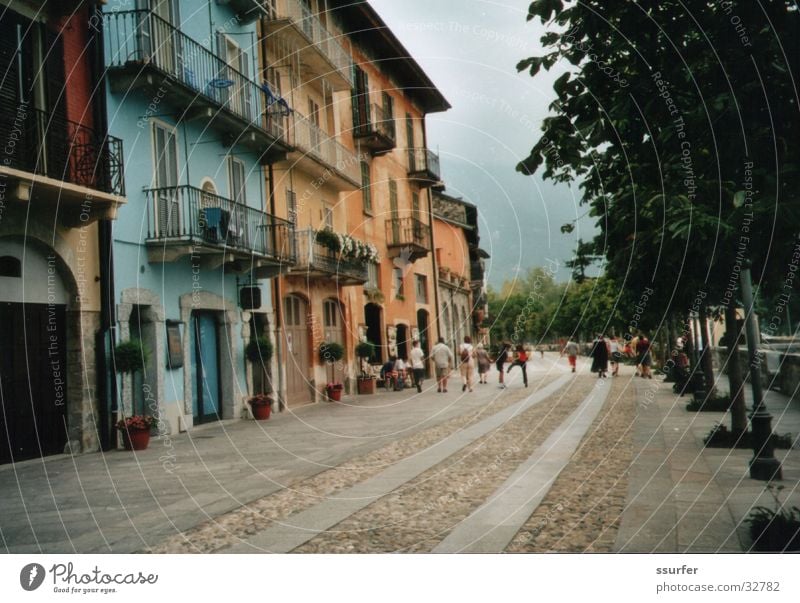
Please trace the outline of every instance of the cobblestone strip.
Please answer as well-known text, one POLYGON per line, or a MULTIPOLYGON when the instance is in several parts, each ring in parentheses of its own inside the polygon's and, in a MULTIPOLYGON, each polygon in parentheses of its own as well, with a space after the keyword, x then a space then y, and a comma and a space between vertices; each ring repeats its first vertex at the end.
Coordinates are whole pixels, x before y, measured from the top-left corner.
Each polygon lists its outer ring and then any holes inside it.
POLYGON ((594 422, 582 444, 553 485, 545 498, 508 547, 505 552, 610 552, 613 548, 625 504, 632 451, 632 429, 635 416, 635 395, 628 379, 621 377, 613 380, 611 393, 605 407, 594 422))
POLYGON ((606 379, 598 379, 588 396, 512 474, 485 502, 468 517, 457 525, 443 541, 432 550, 436 553, 502 553, 519 530, 544 498, 555 480, 567 464, 604 404, 611 387, 606 379))
POLYGON ((484 437, 424 473, 401 489, 393 492, 298 548, 293 552, 328 553, 353 552, 427 552, 440 542, 455 525, 465 518, 487 498, 548 436, 578 405, 595 383, 590 379, 570 378, 567 385, 552 395, 543 403, 515 416, 484 437))
POLYGON ((573 379, 565 375, 526 398, 496 413, 465 429, 456 432, 415 455, 402 459, 377 475, 350 488, 335 497, 330 498, 256 535, 245 543, 232 547, 229 552, 252 552, 256 551, 289 552, 299 547, 319 534, 331 528, 375 501, 404 486, 425 472, 497 429, 517 415, 547 399, 573 379))
MULTIPOLYGON (((323 471, 312 477, 298 480, 279 491, 251 502, 235 510, 206 521, 191 529, 170 537, 149 550, 154 553, 207 553, 230 546, 274 525, 276 521, 284 520, 294 513, 302 511, 337 493, 379 473, 391 464, 425 449, 444 438, 516 403, 530 394, 531 390, 507 389, 495 396, 478 411, 470 412, 390 444, 361 457, 350 460, 334 468, 323 471)), ((540 382, 531 381, 533 391, 545 387, 553 381, 555 377, 545 376, 540 382)))

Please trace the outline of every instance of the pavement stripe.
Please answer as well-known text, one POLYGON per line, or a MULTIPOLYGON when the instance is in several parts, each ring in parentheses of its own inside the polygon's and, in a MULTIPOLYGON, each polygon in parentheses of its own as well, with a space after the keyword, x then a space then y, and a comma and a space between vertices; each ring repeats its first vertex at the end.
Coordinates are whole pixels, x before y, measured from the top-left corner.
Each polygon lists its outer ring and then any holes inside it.
POLYGON ((611 388, 610 380, 598 380, 597 384, 581 404, 480 507, 456 526, 445 539, 433 549, 433 553, 454 553, 459 552, 482 553, 502 553, 544 498, 557 477, 567 464, 604 404, 611 388))
POLYGON ((222 551, 228 553, 244 553, 263 552, 286 553, 310 540, 320 533, 329 529, 370 504, 400 487, 490 432, 500 427, 511 419, 552 395, 573 379, 569 374, 561 377, 524 399, 467 428, 456 432, 424 450, 399 461, 380 473, 290 518, 292 524, 281 523, 259 533, 245 541, 222 551))

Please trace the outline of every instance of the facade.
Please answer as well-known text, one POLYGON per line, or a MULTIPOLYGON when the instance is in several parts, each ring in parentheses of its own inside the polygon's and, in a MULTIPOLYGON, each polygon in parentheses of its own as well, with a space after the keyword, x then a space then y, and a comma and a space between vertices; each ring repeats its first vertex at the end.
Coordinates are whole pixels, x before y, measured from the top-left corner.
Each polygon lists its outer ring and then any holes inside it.
POLYGON ((268 114, 268 95, 256 78, 259 70, 256 36, 260 2, 206 2, 202 10, 187 0, 126 0, 103 6, 109 132, 129 145, 125 184, 131 193, 114 229, 115 306, 119 341, 136 338, 144 344, 147 362, 134 388, 122 386, 117 413, 156 415, 168 431, 182 430, 203 422, 242 417, 249 394, 271 388, 264 367, 246 361, 243 348, 254 336, 272 336, 276 320, 271 307, 270 279, 293 264, 293 226, 270 211, 265 176, 274 163, 284 160, 289 149, 282 117, 268 114))
POLYGON ((433 229, 436 246, 440 311, 442 335, 454 351, 467 335, 476 343, 480 342, 488 345, 488 329, 484 327, 487 302, 484 277, 484 260, 489 255, 479 247, 477 208, 472 204, 446 194, 442 191, 435 191, 433 197, 433 229))
POLYGON ((108 334, 109 316, 102 302, 108 279, 101 256, 107 257, 108 226, 125 206, 122 143, 118 138, 107 136, 102 95, 93 94, 93 83, 102 76, 102 51, 98 31, 90 26, 91 10, 85 5, 67 9, 54 2, 3 2, 0 24, 0 118, 3 143, 0 165, 0 341, 4 342, 0 351, 0 464, 65 452, 95 451, 108 432, 103 431, 105 390, 103 336, 108 334))
POLYGON ((431 188, 442 184, 438 156, 427 148, 425 115, 450 108, 446 100, 380 18, 367 3, 334 2, 333 14, 338 16, 351 49, 354 64, 352 93, 339 109, 344 130, 349 132, 360 160, 361 188, 347 199, 348 230, 353 236, 376 246, 380 260, 368 266, 369 278, 363 287, 354 287, 348 290, 355 341, 368 341, 377 346, 373 364, 381 363, 391 356, 407 358, 413 341, 419 339, 426 354, 438 338, 434 243, 431 221, 431 188))

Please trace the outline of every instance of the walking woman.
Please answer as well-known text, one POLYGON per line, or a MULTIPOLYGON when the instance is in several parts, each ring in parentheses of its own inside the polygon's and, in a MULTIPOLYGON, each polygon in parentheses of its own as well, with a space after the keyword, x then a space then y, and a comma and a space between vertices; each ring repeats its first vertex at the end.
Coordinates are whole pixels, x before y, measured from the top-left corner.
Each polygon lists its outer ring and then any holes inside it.
POLYGON ((478 343, 475 356, 477 362, 479 379, 479 384, 487 384, 487 377, 491 364, 489 356, 482 343, 478 343))
POLYGON ((511 347, 511 344, 507 342, 503 342, 500 347, 495 363, 499 376, 499 386, 502 390, 506 387, 504 383, 504 365, 508 358, 508 353, 511 347))
POLYGON ((606 342, 602 334, 599 333, 593 343, 593 346, 590 354, 593 360, 591 370, 594 372, 598 373, 598 378, 605 378, 608 370, 609 350, 606 342))
POLYGON ((463 342, 459 348, 460 368, 463 380, 462 393, 468 389, 472 393, 472 378, 474 371, 474 349, 472 345, 470 336, 465 336, 463 342))

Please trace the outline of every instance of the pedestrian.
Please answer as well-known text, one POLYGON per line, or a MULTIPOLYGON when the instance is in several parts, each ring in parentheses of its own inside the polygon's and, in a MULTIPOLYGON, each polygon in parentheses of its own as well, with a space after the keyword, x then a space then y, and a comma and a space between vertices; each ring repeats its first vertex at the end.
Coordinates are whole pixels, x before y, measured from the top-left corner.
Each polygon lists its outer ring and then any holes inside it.
POLYGON ((566 344, 561 353, 562 357, 565 353, 568 357, 568 361, 571 368, 571 372, 574 373, 576 372, 576 361, 579 349, 579 345, 570 339, 566 344))
POLYGON ((511 347, 511 344, 507 342, 503 342, 500 346, 497 357, 495 361, 495 365, 498 371, 499 377, 499 386, 502 390, 506 387, 504 383, 504 365, 508 358, 508 353, 511 347))
POLYGON ((507 369, 507 373, 510 373, 513 367, 518 366, 521 368, 523 376, 524 387, 528 388, 528 380, 526 371, 527 367, 528 355, 524 347, 521 344, 517 346, 516 352, 516 356, 514 360, 507 369))
POLYGON ((608 368, 609 351, 607 343, 602 333, 598 333, 592 345, 592 349, 590 354, 593 360, 591 370, 594 372, 598 373, 598 378, 605 378, 608 368))
POLYGON ((449 374, 453 365, 454 358, 450 347, 446 345, 443 337, 439 337, 437 344, 433 348, 431 352, 435 367, 435 371, 437 382, 437 392, 444 393, 448 392, 447 385, 449 374))
POLYGON ((472 378, 474 371, 474 348, 472 345, 470 336, 465 336, 463 342, 459 348, 460 368, 463 381, 462 392, 466 391, 468 388, 471 393, 472 391, 472 378))
POLYGON ((612 333, 608 341, 608 345, 610 354, 610 360, 612 372, 612 376, 618 376, 619 367, 622 357, 618 340, 616 338, 612 333))
POLYGON ((542 345, 538 345, 536 349, 538 350, 540 354, 540 358, 544 358, 544 346, 542 345))
POLYGON ((637 364, 641 366, 641 377, 652 379, 652 376, 650 372, 650 366, 652 361, 651 356, 651 344, 646 335, 642 333, 639 337, 636 345, 637 359, 637 364))
POLYGON ((639 338, 639 335, 635 335, 630 341, 630 357, 634 359, 635 367, 635 375, 640 377, 641 371, 641 367, 639 361, 639 355, 637 350, 639 338))
POLYGON ((475 356, 477 363, 479 379, 479 384, 487 384, 487 377, 491 364, 490 358, 482 343, 478 343, 476 349, 475 356))
POLYGON ((396 386, 397 374, 395 370, 396 358, 394 355, 390 355, 388 361, 381 366, 380 376, 384 383, 384 387, 388 390, 392 390, 396 386))
POLYGON ((424 359, 425 359, 424 353, 420 346, 420 342, 415 340, 410 354, 411 367, 413 372, 414 384, 416 386, 418 393, 422 393, 422 384, 424 379, 425 371, 424 359))

